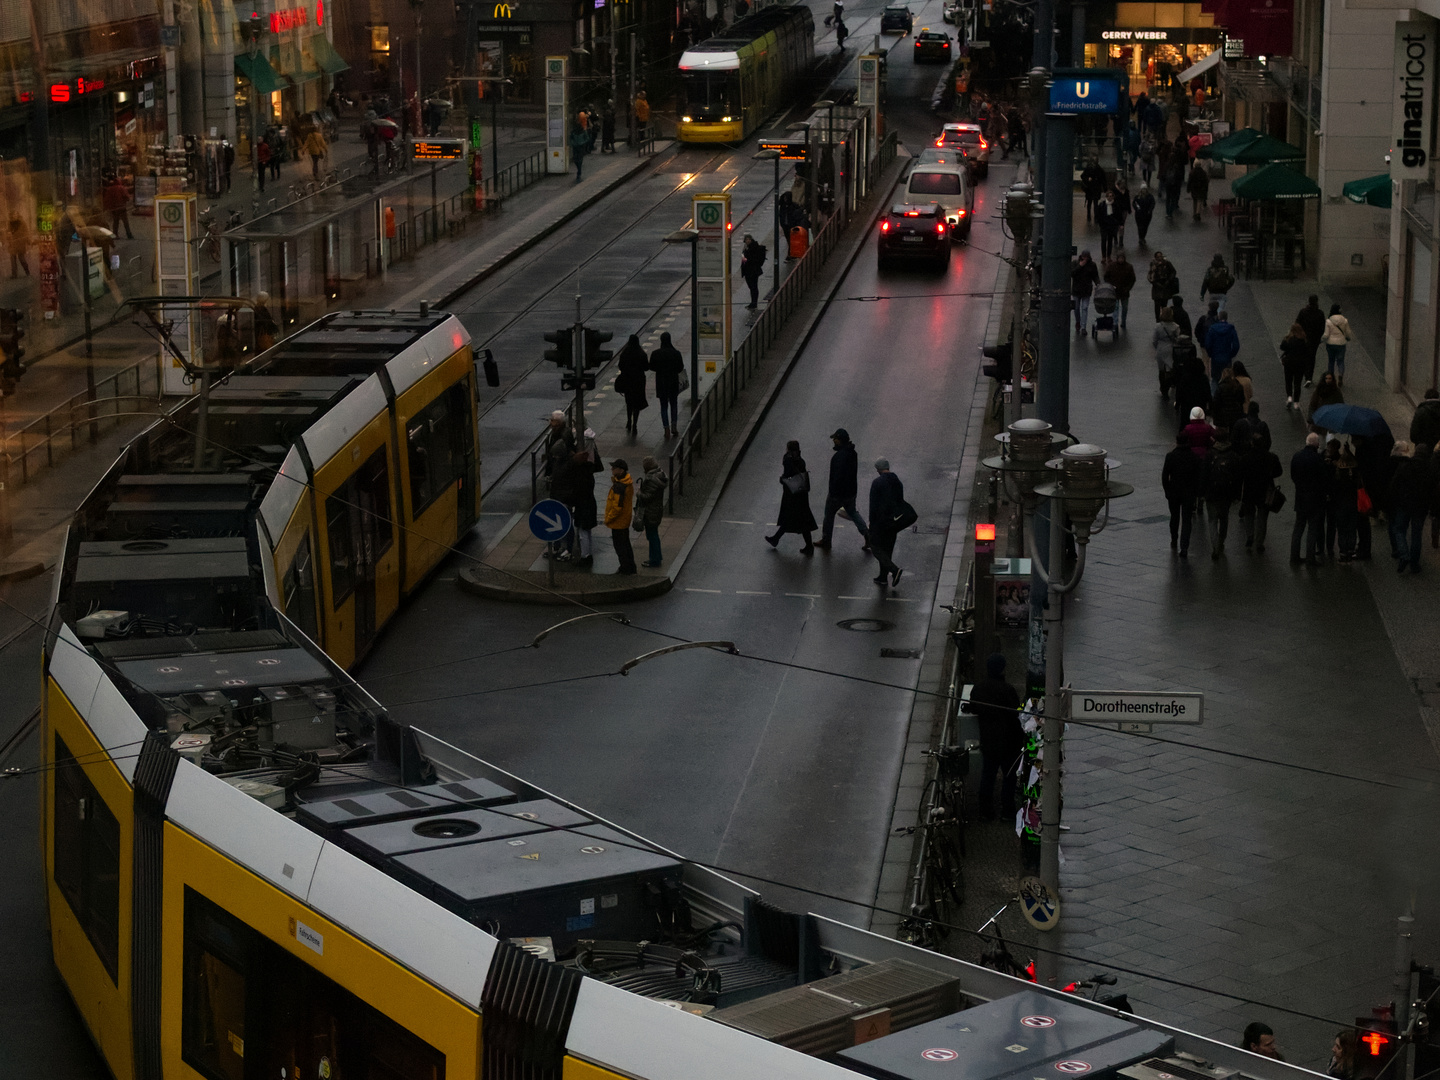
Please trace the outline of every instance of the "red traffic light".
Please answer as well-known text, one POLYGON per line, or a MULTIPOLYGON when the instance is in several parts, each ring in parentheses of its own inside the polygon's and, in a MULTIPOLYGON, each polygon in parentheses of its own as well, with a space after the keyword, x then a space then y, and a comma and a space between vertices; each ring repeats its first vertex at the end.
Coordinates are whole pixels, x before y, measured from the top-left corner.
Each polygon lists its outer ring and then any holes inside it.
POLYGON ((1392 1041, 1391 1037, 1376 1031, 1369 1031, 1361 1037, 1360 1041, 1368 1046, 1370 1056, 1376 1057, 1381 1056, 1383 1049, 1387 1048, 1392 1041))

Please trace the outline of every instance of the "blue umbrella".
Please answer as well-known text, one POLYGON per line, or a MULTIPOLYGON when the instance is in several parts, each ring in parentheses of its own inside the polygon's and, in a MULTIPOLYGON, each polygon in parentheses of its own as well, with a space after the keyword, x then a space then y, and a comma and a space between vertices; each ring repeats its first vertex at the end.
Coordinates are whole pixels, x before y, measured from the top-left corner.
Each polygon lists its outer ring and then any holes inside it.
POLYGON ((1315 425, 1332 432, 1369 437, 1379 437, 1391 435, 1388 425, 1380 413, 1372 409, 1350 404, 1339 403, 1321 406, 1313 412, 1312 420, 1315 425))

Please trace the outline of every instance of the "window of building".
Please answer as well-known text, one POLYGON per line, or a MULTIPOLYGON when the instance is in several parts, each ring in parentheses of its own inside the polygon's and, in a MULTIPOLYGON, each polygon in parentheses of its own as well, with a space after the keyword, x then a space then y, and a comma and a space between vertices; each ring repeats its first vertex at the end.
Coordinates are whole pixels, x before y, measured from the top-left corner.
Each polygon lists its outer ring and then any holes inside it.
POLYGON ((54 828, 54 879, 113 981, 118 979, 120 835, 117 820, 58 734, 55 739, 54 828))
POLYGON ((181 1059, 210 1080, 244 1080, 244 1076, 341 1077, 351 1080, 445 1080, 445 1057, 439 1051, 192 889, 186 889, 181 1059))
POLYGON ((412 506, 412 513, 416 517, 455 482, 465 468, 467 459, 473 454, 473 436, 470 407, 470 385, 468 379, 453 385, 407 424, 407 444, 412 506))

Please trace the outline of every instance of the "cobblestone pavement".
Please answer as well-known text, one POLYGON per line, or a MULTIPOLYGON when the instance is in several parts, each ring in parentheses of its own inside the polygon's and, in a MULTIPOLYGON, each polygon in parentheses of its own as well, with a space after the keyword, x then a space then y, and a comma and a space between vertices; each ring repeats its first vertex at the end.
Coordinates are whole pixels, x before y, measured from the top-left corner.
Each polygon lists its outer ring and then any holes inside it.
MULTIPOLYGON (((1213 562, 1198 538, 1187 563, 1168 550, 1168 510, 1159 485, 1162 458, 1174 441, 1175 415, 1157 396, 1150 339, 1153 323, 1143 269, 1157 246, 1176 264, 1189 310, 1198 316, 1200 275, 1213 253, 1230 249, 1213 218, 1196 225, 1183 213, 1169 226, 1161 213, 1150 231, 1150 249, 1127 248, 1142 283, 1121 340, 1077 338, 1071 353, 1071 426, 1080 439, 1107 447, 1136 493, 1112 506, 1112 523, 1092 541, 1084 582, 1067 606, 1066 678, 1077 688, 1203 690, 1207 709, 1203 728, 1159 727, 1149 737, 1072 725, 1068 731, 1063 852, 1064 931, 1049 942, 1072 956, 1063 972, 1075 978, 1101 960, 1134 970, 1119 979, 1139 1012, 1228 1041, 1253 1019, 1269 1021, 1290 1061, 1323 1070, 1334 1028, 1389 1000, 1395 917, 1415 902, 1417 960, 1440 961, 1438 756, 1422 719, 1424 677, 1434 683, 1434 615, 1440 557, 1428 550, 1426 572, 1399 587, 1383 533, 1376 531, 1374 562, 1292 569, 1287 561, 1293 502, 1287 464, 1306 433, 1298 413, 1286 413, 1277 344, 1310 291, 1341 302, 1360 333, 1348 356, 1347 399, 1383 408, 1400 438, 1409 419, 1405 404, 1386 394, 1378 371, 1384 304, 1358 293, 1335 297, 1309 283, 1240 282, 1230 293, 1229 310, 1285 475, 1291 505, 1272 518, 1266 553, 1248 552, 1235 519, 1223 558, 1213 562)), ((995 897, 996 875, 980 870, 974 907, 995 897)), ((1099 248, 1077 201, 1076 246, 1099 248)), ((983 833, 974 850, 1006 858, 1010 846, 983 833)))

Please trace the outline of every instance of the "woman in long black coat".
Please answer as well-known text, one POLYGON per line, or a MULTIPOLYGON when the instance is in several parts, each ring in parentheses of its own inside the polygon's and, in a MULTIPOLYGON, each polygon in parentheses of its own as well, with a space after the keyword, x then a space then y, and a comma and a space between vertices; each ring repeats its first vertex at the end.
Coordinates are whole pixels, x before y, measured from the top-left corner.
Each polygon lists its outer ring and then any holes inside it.
POLYGON ((790 440, 783 458, 781 479, 782 489, 781 505, 777 519, 777 533, 765 538, 772 547, 776 546, 783 535, 791 532, 803 535, 805 543, 801 553, 808 556, 813 554, 814 548, 811 534, 817 527, 809 502, 809 477, 805 461, 801 455, 798 441, 790 440), (804 483, 793 482, 787 486, 786 478, 804 476, 804 483), (795 486, 802 490, 791 490, 795 486))
POLYGON ((615 383, 615 389, 625 397, 627 418, 627 432, 638 432, 639 413, 649 405, 646 395, 646 375, 649 366, 648 359, 636 335, 631 335, 617 357, 618 374, 615 383))

